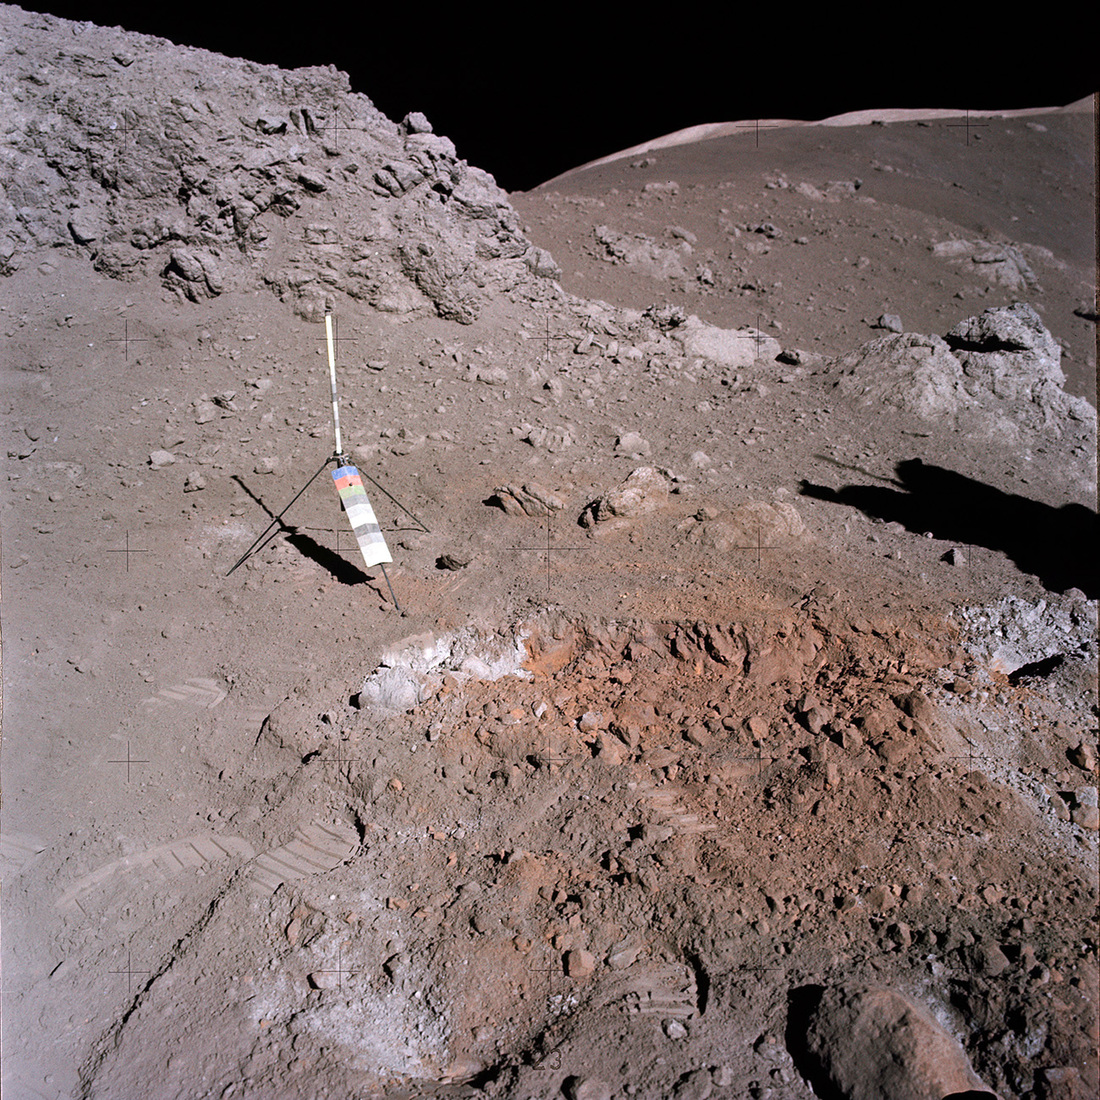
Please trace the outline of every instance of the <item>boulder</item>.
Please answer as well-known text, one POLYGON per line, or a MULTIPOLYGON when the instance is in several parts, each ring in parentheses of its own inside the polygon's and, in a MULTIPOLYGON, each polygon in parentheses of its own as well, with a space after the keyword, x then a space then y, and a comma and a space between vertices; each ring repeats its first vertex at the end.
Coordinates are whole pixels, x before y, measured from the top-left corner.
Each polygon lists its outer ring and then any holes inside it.
POLYGON ((879 338, 830 363, 825 372, 839 392, 865 407, 892 406, 926 419, 953 417, 978 402, 967 392, 962 365, 944 340, 936 336, 902 333, 879 338))
POLYGON ((705 522, 691 532, 689 540, 720 553, 749 550, 758 547, 762 550, 773 548, 804 535, 805 527, 795 506, 782 502, 772 503, 752 501, 739 506, 726 516, 705 522))
POLYGON ((591 516, 598 524, 613 517, 636 517, 656 510, 667 504, 671 479, 666 472, 654 467, 638 467, 616 488, 594 503, 584 518, 591 516))
POLYGON ((806 1037, 808 1050, 839 1095, 849 1100, 940 1100, 960 1093, 999 1100, 975 1073, 962 1046, 933 1017, 925 1007, 889 988, 848 986, 828 988, 811 1016, 806 1037))
POLYGON ((752 366, 758 359, 773 360, 779 356, 781 348, 777 341, 754 328, 748 327, 737 330, 727 330, 703 322, 696 315, 690 315, 684 324, 672 330, 671 335, 682 343, 686 355, 704 358, 726 368, 743 368, 752 366))
POLYGON ((594 235, 604 250, 604 258, 613 263, 633 266, 657 279, 686 278, 683 258, 691 254, 691 246, 685 240, 676 246, 662 246, 652 238, 640 233, 630 234, 621 233, 604 225, 594 227, 594 235))
POLYGON ((1033 308, 1025 302, 1016 302, 1012 306, 990 308, 959 323, 946 334, 946 340, 961 363, 966 391, 987 406, 995 402, 997 414, 1027 428, 1058 436, 1081 425, 1095 437, 1095 412, 1084 399, 1067 394, 1063 389, 1066 379, 1061 367, 1061 347, 1033 308))
POLYGON ((639 432, 626 432, 617 438, 615 446, 616 453, 637 459, 647 457, 652 453, 652 445, 639 432))

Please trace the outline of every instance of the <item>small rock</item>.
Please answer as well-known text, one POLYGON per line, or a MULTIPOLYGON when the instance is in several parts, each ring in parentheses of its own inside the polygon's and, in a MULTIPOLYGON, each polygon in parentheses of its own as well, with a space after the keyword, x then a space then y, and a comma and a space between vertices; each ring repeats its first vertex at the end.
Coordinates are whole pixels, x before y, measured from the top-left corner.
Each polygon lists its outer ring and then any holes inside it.
POLYGON ((493 910, 479 907, 473 916, 471 922, 474 928, 478 933, 483 935, 501 929, 501 916, 493 910))
POLYGON ((778 239, 783 235, 781 230, 771 222, 764 222, 753 227, 752 231, 762 235, 770 239, 778 239))
POLYGON ((896 901, 891 891, 885 885, 879 885, 870 889, 866 896, 866 904, 873 912, 881 912, 893 906, 896 901))
POLYGON ((618 437, 615 446, 616 453, 633 458, 643 458, 651 454, 652 450, 651 444, 638 432, 629 432, 618 437))
POLYGON ((685 728, 684 732, 684 736, 687 741, 693 745, 700 748, 707 748, 711 742, 711 736, 709 731, 703 725, 693 724, 685 728))
POLYGON ((852 753, 858 752, 863 747, 863 739, 861 733, 854 726, 848 725, 843 725, 840 730, 840 743, 845 752, 852 753))
POLYGON ((175 455, 170 452, 163 450, 155 450, 150 453, 148 461, 150 466, 154 469, 159 469, 172 464, 176 461, 175 455))
POLYGON ((470 365, 468 369, 468 379, 477 382, 483 382, 489 385, 505 385, 510 380, 507 371, 502 367, 494 367, 486 365, 470 365))
POLYGON ((683 1075, 676 1083, 673 1094, 676 1100, 706 1100, 712 1094, 714 1082, 709 1071, 704 1068, 699 1068, 683 1075))
POLYGON ((1072 821, 1082 828, 1093 831, 1100 829, 1100 808, 1094 805, 1079 805, 1072 811, 1072 821))
POLYGON ((664 472, 653 467, 639 467, 633 471, 621 485, 607 493, 591 510, 596 522, 601 522, 614 516, 633 517, 658 509, 668 502, 670 480, 664 472))
POLYGON ((607 961, 611 968, 617 970, 623 970, 632 966, 641 953, 641 946, 627 941, 613 947, 607 961))
POLYGON ((450 553, 446 553, 437 557, 436 564, 436 569, 456 571, 470 565, 471 558, 458 557, 450 553))
POLYGON ((1076 1067, 1060 1066, 1056 1067, 1046 1067, 1039 1071, 1037 1083, 1040 1087, 1036 1094, 1039 1100, 1086 1100, 1092 1094, 1076 1067))
POLYGON ((872 327, 885 330, 896 333, 900 333, 904 331, 903 325, 900 318, 896 315, 886 314, 882 314, 872 327))
POLYGON ((328 184, 324 177, 318 173, 310 170, 302 170, 298 175, 298 181, 303 187, 312 192, 317 193, 324 192, 327 188, 328 184))
POLYGON ((897 704, 903 712, 921 724, 927 726, 932 724, 934 717, 934 706, 923 692, 918 690, 901 696, 896 699, 897 704))
POLYGON ((958 548, 951 548, 941 556, 940 560, 954 566, 960 566, 965 565, 967 560, 964 552, 958 548))
POLYGON ((340 983, 340 975, 335 972, 318 971, 309 974, 308 979, 310 986, 315 989, 322 990, 329 990, 338 988, 340 983))
POLYGON ((547 516, 550 512, 564 510, 565 504, 561 497, 535 482, 528 482, 520 486, 512 484, 497 487, 489 502, 497 505, 510 515, 526 515, 542 518, 547 516))
POLYGON ((667 1036, 673 1040, 681 1040, 687 1037, 688 1033, 688 1029, 682 1021, 675 1019, 669 1019, 664 1022, 664 1030, 667 1036))
POLYGON ((408 134, 429 134, 433 133, 433 126, 424 114, 418 111, 408 113, 402 123, 403 127, 408 134))
POLYGON ((786 348, 777 357, 778 361, 786 365, 797 366, 807 366, 815 364, 821 361, 822 357, 819 353, 807 351, 799 348, 786 348))
POLYGON ((102 228, 94 211, 82 210, 76 210, 68 222, 69 231, 77 244, 88 244, 98 239, 102 232, 102 228))
POLYGON ((973 966, 979 974, 989 977, 995 977, 1003 973, 1010 965, 1009 961, 997 943, 988 941, 976 946, 973 950, 973 966))
POLYGON ((256 128, 261 133, 267 135, 281 134, 285 133, 289 124, 288 119, 277 114, 264 112, 256 118, 256 128))
POLYGON ((575 949, 567 952, 565 956, 565 969, 568 976, 575 979, 587 977, 595 971, 596 959, 594 955, 586 950, 575 949))
POLYGON ((564 1087, 566 1096, 571 1100, 612 1100, 612 1088, 608 1083, 596 1078, 583 1078, 573 1077, 566 1080, 564 1087))
POLYGON ((815 735, 819 734, 832 719, 833 715, 830 710, 818 704, 799 714, 807 729, 815 735))
POLYGON ((184 492, 191 492, 204 490, 206 487, 206 482, 200 471, 194 470, 188 474, 184 484, 184 492))
POLYGON ((897 922, 889 926, 887 930, 887 934, 891 940, 900 946, 906 948, 910 946, 912 941, 911 931, 908 925, 904 922, 897 922))
POLYGON ((1070 749, 1067 755, 1071 762, 1077 767, 1088 772, 1094 771, 1097 766, 1097 755, 1095 746, 1091 742, 1083 741, 1076 746, 1070 749))
POLYGON ((751 501, 738 506, 727 516, 705 524, 700 528, 689 533, 689 540, 721 553, 750 550, 758 546, 763 549, 776 549, 779 542, 804 537, 806 529, 797 510, 790 503, 751 501))
POLYGON ((219 414, 217 406, 208 399, 199 399, 193 403, 195 423, 201 425, 218 418, 219 414))
POLYGON ((618 766, 626 760, 626 751, 623 744, 607 730, 602 730, 597 737, 598 759, 603 763, 609 766, 618 766))

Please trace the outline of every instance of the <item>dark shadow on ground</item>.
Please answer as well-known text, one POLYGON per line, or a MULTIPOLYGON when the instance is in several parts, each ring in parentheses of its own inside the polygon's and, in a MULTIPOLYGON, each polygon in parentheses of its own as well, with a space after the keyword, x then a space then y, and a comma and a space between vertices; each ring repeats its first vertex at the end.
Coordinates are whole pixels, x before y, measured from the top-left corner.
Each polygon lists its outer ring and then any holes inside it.
POLYGON ((811 1021, 820 1004, 826 987, 820 985, 811 984, 789 989, 787 996, 787 1018, 784 1035, 785 1045, 799 1074, 813 1086, 814 1095, 826 1100, 844 1100, 844 1096, 832 1082, 819 1057, 810 1050, 807 1043, 807 1035, 811 1021))
POLYGON ((314 561, 342 584, 352 585, 364 582, 370 583, 371 579, 363 570, 303 532, 299 528, 280 519, 244 482, 239 476, 234 475, 233 479, 267 514, 275 525, 267 537, 251 552, 250 557, 262 551, 278 534, 283 534, 289 543, 304 556, 314 561))
POLYGON ((850 506, 872 517, 902 523, 909 531, 919 534, 932 530, 937 539, 983 547, 1006 554, 1024 572, 1037 575, 1048 590, 1062 592, 1075 586, 1094 599, 1100 596, 1097 566, 1098 517, 1095 511, 1075 503, 1058 508, 1018 495, 1006 493, 951 470, 927 464, 918 458, 897 463, 895 488, 851 484, 836 490, 802 481, 801 494, 850 506))

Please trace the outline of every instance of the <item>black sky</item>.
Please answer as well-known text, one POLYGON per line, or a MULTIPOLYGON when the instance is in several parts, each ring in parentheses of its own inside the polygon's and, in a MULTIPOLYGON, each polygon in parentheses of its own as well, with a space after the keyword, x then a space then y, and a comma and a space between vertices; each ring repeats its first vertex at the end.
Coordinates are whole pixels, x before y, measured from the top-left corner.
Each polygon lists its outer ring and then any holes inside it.
POLYGON ((288 68, 332 64, 349 74, 353 86, 394 121, 417 109, 455 143, 460 157, 492 173, 507 191, 524 190, 587 161, 690 125, 765 117, 819 119, 848 111, 879 107, 1001 109, 1063 105, 1091 94, 1099 82, 1093 34, 1079 5, 973 12, 964 5, 896 5, 864 9, 867 14, 796 15, 793 6, 664 4, 655 16, 628 5, 522 4, 502 10, 482 4, 322 3, 282 6, 200 1, 177 5, 42 0, 24 7, 163 37, 179 43, 288 68))

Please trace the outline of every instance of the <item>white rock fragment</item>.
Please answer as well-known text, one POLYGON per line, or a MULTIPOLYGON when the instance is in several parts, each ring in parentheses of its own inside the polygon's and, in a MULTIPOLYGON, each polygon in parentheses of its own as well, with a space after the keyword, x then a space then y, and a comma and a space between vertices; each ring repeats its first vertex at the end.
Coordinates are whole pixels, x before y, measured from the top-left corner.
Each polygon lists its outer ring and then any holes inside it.
POLYGON ((615 453, 632 458, 641 458, 648 457, 652 451, 652 445, 639 432, 627 432, 617 438, 615 446, 615 453))
POLYGON ((686 355, 705 359, 727 368, 740 368, 751 367, 758 359, 773 360, 782 352, 778 341, 754 328, 743 328, 739 330, 727 330, 703 322, 696 315, 690 315, 684 323, 671 330, 670 335, 682 344, 686 355))

